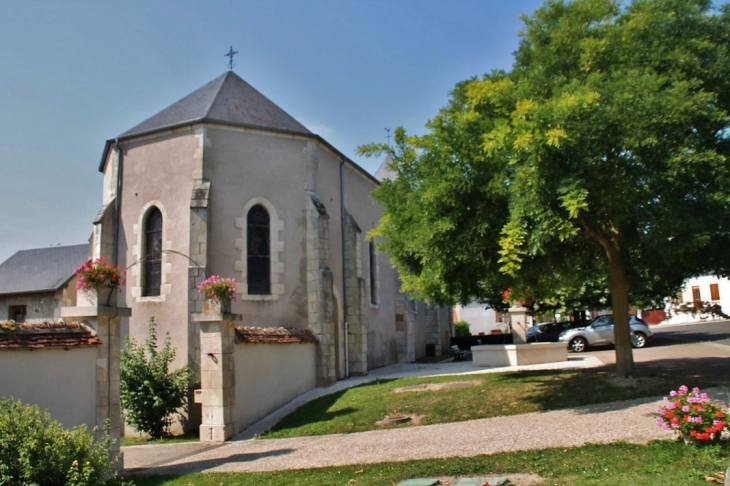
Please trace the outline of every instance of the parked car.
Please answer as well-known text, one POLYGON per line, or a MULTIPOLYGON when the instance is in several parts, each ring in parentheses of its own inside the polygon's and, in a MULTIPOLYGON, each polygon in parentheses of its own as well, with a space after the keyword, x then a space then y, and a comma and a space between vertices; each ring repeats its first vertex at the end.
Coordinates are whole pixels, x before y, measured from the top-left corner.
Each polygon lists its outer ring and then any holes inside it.
POLYGON ((537 323, 527 330, 526 334, 527 342, 557 342, 560 335, 563 331, 584 326, 585 323, 566 321, 562 322, 549 322, 537 323))
MULTIPOLYGON (((614 324, 612 315, 604 315, 596 318, 587 326, 575 329, 570 329, 562 332, 559 337, 559 341, 568 343, 568 348, 574 352, 578 353, 582 352, 590 346, 614 344, 614 324)), ((629 319, 632 346, 636 348, 643 348, 653 336, 653 332, 643 320, 630 314, 629 319)))

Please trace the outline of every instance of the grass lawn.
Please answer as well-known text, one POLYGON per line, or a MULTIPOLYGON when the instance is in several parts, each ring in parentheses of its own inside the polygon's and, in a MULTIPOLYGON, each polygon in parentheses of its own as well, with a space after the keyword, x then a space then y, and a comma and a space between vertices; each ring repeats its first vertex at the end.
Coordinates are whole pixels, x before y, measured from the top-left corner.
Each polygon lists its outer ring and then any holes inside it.
POLYGON ((508 453, 474 457, 375 464, 371 465, 262 473, 213 474, 193 474, 170 477, 131 477, 135 485, 143 486, 164 485, 174 486, 271 485, 379 485, 390 486, 409 478, 427 477, 444 478, 447 485, 457 476, 506 475, 513 473, 535 473, 546 480, 539 485, 631 485, 635 486, 654 485, 695 485, 709 484, 704 478, 724 471, 730 463, 730 449, 720 446, 690 447, 678 442, 652 442, 645 446, 620 443, 607 445, 590 445, 578 448, 508 453))
MULTIPOLYGON (((389 415, 412 415, 420 425, 462 421, 565 408, 637 398, 663 395, 683 384, 705 388, 714 384, 705 380, 673 375, 659 375, 637 379, 619 380, 612 373, 594 370, 560 372, 547 371, 408 378, 375 382, 323 397, 306 404, 285 418, 263 437, 278 438, 367 431, 385 427, 376 423, 389 415), (416 385, 479 381, 476 386, 428 391, 396 393, 394 389, 416 385)), ((410 426, 413 422, 390 427, 410 426)))

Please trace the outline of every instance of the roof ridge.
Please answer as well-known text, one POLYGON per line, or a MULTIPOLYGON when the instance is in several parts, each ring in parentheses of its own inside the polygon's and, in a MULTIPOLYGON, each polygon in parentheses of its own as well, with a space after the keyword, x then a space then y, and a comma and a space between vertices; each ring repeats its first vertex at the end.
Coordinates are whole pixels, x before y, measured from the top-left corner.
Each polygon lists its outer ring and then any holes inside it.
POLYGON ((217 85, 214 90, 209 104, 203 112, 203 118, 207 118, 210 114, 210 112, 217 99, 220 94, 222 87, 232 71, 229 71, 223 75, 218 77, 217 81, 217 85))

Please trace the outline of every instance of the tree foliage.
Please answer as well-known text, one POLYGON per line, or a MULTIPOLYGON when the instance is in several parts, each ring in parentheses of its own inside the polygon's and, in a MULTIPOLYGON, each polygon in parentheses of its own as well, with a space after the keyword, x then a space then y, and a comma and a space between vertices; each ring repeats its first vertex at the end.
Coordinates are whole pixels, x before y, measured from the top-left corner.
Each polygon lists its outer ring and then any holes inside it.
POLYGON ((136 341, 128 338, 120 357, 120 388, 121 402, 126 421, 137 430, 148 434, 153 438, 160 438, 167 432, 172 420, 172 415, 187 404, 187 396, 192 373, 187 365, 171 372, 170 367, 176 357, 176 352, 172 347, 168 333, 161 350, 158 350, 156 324, 153 316, 150 320, 148 337, 143 346, 139 346, 136 341))
POLYGON ((730 267, 727 246, 730 241, 730 168, 728 164, 728 109, 730 102, 730 8, 716 8, 707 0, 636 0, 626 6, 612 0, 549 0, 530 17, 522 17, 525 25, 511 72, 497 71, 456 84, 448 104, 427 124, 428 134, 410 138, 403 129, 396 130, 395 147, 374 143, 359 148, 362 155, 389 154, 397 179, 383 182, 374 195, 385 207, 384 217, 374 232, 400 272, 404 289, 442 304, 475 299, 496 304, 503 289, 511 288, 515 295, 543 306, 577 304, 600 307, 610 303, 614 314, 618 370, 622 376, 633 372, 628 321, 629 302, 646 306, 675 291, 686 277, 709 272, 727 274, 730 267))

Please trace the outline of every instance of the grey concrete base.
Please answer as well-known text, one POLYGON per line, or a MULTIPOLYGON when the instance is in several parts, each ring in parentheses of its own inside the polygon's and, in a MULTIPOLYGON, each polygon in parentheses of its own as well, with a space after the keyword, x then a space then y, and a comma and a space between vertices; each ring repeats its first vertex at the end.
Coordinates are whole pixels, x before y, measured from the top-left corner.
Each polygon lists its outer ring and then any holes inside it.
POLYGON ((233 424, 228 424, 224 425, 201 425, 199 430, 201 442, 216 443, 222 443, 229 439, 233 436, 234 429, 233 424))
POLYGON ((531 343, 527 344, 486 345, 472 346, 473 362, 473 367, 495 367, 531 365, 567 361, 567 347, 565 343, 531 343))
POLYGON ((441 484, 439 480, 434 478, 420 478, 416 479, 410 479, 400 482, 397 486, 437 486, 441 484))

